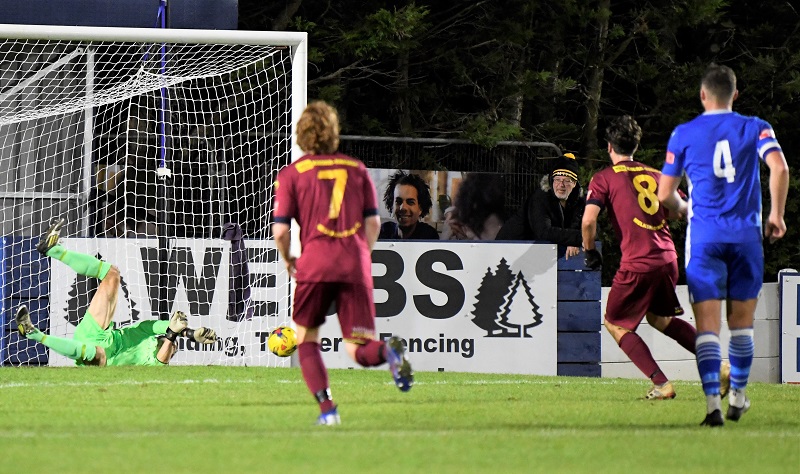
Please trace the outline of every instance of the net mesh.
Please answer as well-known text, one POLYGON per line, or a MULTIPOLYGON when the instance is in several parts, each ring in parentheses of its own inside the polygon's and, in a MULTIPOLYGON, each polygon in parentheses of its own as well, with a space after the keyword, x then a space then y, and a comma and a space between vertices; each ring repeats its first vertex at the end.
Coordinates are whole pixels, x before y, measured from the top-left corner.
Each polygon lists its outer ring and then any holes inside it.
POLYGON ((214 346, 198 347, 185 339, 172 363, 236 365, 288 365, 288 359, 278 359, 266 350, 266 333, 286 321, 289 298, 288 281, 269 234, 272 187, 277 169, 291 161, 292 51, 290 47, 246 44, 194 44, 170 42, 7 40, 0 44, 0 205, 3 246, 2 364, 9 365, 38 364, 71 365, 72 361, 18 336, 12 320, 19 305, 28 306, 34 324, 48 334, 71 338, 96 291, 99 280, 79 274, 64 263, 39 255, 34 246, 55 217, 67 219, 61 234, 64 247, 101 258, 119 267, 122 277, 113 324, 122 328, 148 319, 167 319, 175 309, 188 313, 190 327, 209 326, 222 337, 214 346))

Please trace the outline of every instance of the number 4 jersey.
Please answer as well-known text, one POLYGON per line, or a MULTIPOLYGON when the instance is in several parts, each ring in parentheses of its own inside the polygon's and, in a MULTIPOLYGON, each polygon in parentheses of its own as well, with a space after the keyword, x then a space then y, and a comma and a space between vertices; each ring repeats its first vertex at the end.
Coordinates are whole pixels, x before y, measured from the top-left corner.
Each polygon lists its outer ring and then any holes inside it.
POLYGON ((642 273, 647 272, 676 260, 677 256, 667 223, 667 211, 660 203, 657 197, 657 186, 660 176, 659 171, 636 161, 624 161, 604 169, 594 175, 591 180, 586 200, 587 205, 596 205, 607 210, 608 216, 620 243, 622 255, 620 266, 620 270, 642 273))
POLYGON ((273 212, 273 221, 289 224, 293 217, 299 224, 302 253, 296 264, 296 281, 301 282, 336 282, 359 283, 372 287, 371 266, 371 257, 364 229, 364 217, 377 215, 377 200, 375 187, 363 163, 356 159, 340 154, 330 155, 306 155, 281 169, 275 184, 275 206, 273 212))
POLYGON ((780 149, 771 125, 762 119, 745 116, 729 111, 715 111, 705 113, 675 128, 668 143, 665 163, 662 172, 668 176, 679 177, 685 173, 688 181, 689 207, 689 227, 686 237, 693 243, 708 242, 730 243, 760 241, 761 237, 761 209, 760 164, 769 153, 780 149))

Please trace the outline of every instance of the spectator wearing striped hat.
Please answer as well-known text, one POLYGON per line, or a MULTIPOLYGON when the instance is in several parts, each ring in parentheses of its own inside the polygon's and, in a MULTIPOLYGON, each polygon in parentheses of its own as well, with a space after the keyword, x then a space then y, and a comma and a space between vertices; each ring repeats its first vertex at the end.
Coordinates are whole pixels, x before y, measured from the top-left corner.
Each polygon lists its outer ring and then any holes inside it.
POLYGON ((575 155, 568 153, 556 159, 551 168, 550 173, 542 177, 540 185, 527 199, 519 211, 506 222, 497 236, 497 240, 531 240, 551 242, 567 248, 560 249, 559 254, 563 249, 567 258, 578 255, 582 244, 581 223, 586 199, 578 178, 579 167, 575 155))

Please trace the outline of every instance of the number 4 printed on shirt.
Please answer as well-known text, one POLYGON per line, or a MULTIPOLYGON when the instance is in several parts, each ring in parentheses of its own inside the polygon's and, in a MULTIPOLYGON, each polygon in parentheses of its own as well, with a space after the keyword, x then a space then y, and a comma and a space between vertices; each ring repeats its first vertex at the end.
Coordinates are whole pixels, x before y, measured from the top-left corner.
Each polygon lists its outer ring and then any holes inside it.
POLYGON ((726 178, 728 183, 734 183, 736 173, 732 161, 730 146, 728 140, 721 140, 716 143, 713 160, 714 172, 715 176, 721 178, 726 178))

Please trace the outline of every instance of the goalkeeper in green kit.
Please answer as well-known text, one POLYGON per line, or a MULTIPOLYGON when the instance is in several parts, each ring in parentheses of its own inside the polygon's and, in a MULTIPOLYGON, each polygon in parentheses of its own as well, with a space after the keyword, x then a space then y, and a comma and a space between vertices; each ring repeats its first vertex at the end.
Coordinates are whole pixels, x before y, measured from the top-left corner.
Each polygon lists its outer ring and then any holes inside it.
POLYGON ((79 274, 97 278, 101 281, 85 314, 76 328, 73 339, 47 335, 38 330, 32 323, 29 312, 24 305, 18 308, 15 320, 20 334, 28 339, 39 342, 56 352, 76 361, 76 365, 110 366, 133 365, 167 365, 177 349, 176 341, 178 337, 190 338, 201 344, 213 344, 217 339, 215 331, 208 328, 188 329, 187 315, 177 310, 168 321, 156 320, 143 321, 120 329, 112 329, 112 320, 116 307, 120 281, 120 274, 117 268, 90 255, 68 250, 59 244, 59 233, 65 219, 58 219, 49 228, 36 247, 41 254, 63 262, 79 274))

